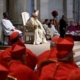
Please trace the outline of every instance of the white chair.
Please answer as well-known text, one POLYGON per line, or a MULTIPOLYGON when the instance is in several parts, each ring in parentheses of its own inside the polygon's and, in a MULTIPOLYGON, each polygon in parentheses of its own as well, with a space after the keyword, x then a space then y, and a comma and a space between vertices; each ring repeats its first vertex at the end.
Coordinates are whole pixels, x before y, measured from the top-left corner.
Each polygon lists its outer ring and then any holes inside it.
POLYGON ((28 36, 30 41, 33 42, 33 41, 29 38, 34 37, 34 33, 32 29, 31 31, 31 28, 27 26, 26 25, 26 24, 30 17, 28 12, 23 12, 21 13, 23 25, 23 32, 25 43, 26 41, 26 36, 28 36))

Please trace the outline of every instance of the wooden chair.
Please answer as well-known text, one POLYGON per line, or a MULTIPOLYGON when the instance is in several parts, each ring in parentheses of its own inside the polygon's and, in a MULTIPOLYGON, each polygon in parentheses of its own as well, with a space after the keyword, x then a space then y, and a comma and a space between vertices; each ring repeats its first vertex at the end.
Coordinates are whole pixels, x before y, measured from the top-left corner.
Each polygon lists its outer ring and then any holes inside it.
POLYGON ((29 38, 29 41, 31 41, 31 44, 33 42, 32 37, 34 37, 34 33, 32 29, 30 27, 26 26, 26 24, 28 20, 30 17, 28 12, 23 12, 21 13, 23 25, 23 32, 25 43, 26 41, 26 36, 30 37, 29 38))

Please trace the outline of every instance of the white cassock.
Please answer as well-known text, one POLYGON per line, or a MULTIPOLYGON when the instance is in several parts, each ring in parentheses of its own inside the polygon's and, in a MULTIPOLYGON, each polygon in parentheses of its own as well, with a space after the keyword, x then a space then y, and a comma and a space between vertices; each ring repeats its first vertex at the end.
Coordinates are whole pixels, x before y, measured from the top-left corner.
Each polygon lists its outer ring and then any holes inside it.
POLYGON ((53 33, 53 37, 55 35, 60 36, 60 35, 56 29, 55 29, 54 25, 50 25, 52 26, 51 29, 53 33))
POLYGON ((11 22, 10 20, 6 19, 2 19, 1 24, 3 30, 5 35, 10 35, 14 32, 19 32, 20 35, 22 32, 20 30, 16 29, 15 28, 11 22), (13 29, 15 31, 10 31, 13 29))
POLYGON ((48 27, 48 25, 44 24, 44 28, 45 32, 48 27))
POLYGON ((29 27, 33 27, 38 26, 35 28, 34 39, 34 43, 32 44, 36 44, 45 43, 47 42, 45 37, 45 33, 46 34, 44 29, 41 23, 38 19, 34 19, 32 16, 27 22, 26 26, 27 25, 29 27), (40 26, 40 27, 39 28, 39 26, 40 26))
POLYGON ((48 39, 53 38, 53 33, 51 29, 52 28, 47 27, 46 30, 46 38, 48 39))

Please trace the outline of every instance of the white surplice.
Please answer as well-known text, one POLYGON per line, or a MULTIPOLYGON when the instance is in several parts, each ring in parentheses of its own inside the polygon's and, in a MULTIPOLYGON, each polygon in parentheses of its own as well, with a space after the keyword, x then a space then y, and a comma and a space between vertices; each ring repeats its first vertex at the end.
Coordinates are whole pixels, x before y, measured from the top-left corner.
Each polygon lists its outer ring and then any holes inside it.
POLYGON ((1 24, 3 30, 5 35, 11 35, 11 33, 15 32, 19 32, 21 35, 22 32, 20 30, 16 29, 15 28, 11 22, 10 20, 6 19, 2 19, 1 24), (13 29, 15 31, 10 31, 13 29))
POLYGON ((56 29, 54 25, 50 25, 52 26, 51 29, 52 33, 53 31, 53 35, 55 35, 60 36, 60 35, 56 29))

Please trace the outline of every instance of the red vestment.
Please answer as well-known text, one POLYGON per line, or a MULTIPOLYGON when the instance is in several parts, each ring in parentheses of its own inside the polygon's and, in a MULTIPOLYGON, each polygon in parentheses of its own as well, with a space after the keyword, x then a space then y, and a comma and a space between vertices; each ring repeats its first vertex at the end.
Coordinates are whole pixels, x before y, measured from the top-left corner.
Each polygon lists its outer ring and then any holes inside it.
POLYGON ((40 75, 41 70, 41 66, 44 66, 48 64, 49 63, 57 61, 56 54, 57 53, 56 48, 52 48, 51 50, 48 50, 42 53, 39 57, 37 67, 38 65, 37 74, 38 75, 40 75))
POLYGON ((79 67, 74 63, 76 62, 71 63, 63 62, 58 62, 58 64, 56 63, 52 63, 47 65, 43 67, 41 72, 40 79, 38 80, 67 80, 67 78, 70 72, 73 70, 77 69, 79 67))
MULTIPOLYGON (((34 69, 35 65, 36 66, 38 59, 36 55, 30 50, 27 48, 26 49, 26 60, 27 66, 28 66, 32 69, 34 69)), ((6 60, 9 60, 11 58, 10 47, 6 49, 3 53, 1 57, 3 61, 4 60, 8 62, 6 63, 10 63, 6 60)))
POLYGON ((38 58, 30 49, 26 48, 26 60, 27 66, 28 66, 32 69, 34 69, 38 61, 38 58))
POLYGON ((9 67, 9 74, 8 75, 12 76, 16 78, 18 79, 16 80, 38 80, 38 78, 34 72, 28 67, 24 65, 19 61, 15 60, 11 60, 9 67))

